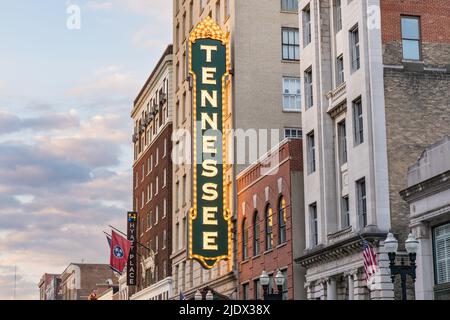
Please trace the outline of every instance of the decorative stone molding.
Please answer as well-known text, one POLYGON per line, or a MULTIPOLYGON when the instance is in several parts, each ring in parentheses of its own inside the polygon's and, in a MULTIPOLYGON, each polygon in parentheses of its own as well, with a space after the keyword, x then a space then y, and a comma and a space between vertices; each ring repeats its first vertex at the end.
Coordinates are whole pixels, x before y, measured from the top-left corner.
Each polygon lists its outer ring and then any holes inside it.
MULTIPOLYGON (((295 259, 295 262, 299 264, 303 267, 307 268, 331 261, 335 261, 354 254, 362 252, 362 241, 360 235, 353 235, 355 236, 337 242, 324 247, 317 248, 310 250, 306 250, 304 255, 295 259)), ((386 237, 386 233, 366 233, 361 235, 365 239, 375 247, 377 246, 378 242, 386 237)))

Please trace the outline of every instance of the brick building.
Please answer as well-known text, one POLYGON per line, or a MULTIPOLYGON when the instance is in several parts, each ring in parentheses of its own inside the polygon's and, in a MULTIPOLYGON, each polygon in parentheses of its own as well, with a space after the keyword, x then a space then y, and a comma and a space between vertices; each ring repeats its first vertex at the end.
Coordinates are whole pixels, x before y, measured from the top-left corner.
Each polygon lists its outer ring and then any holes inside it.
MULTIPOLYGON (((436 0, 423 1, 371 0, 354 1, 332 0, 300 0, 301 50, 300 63, 305 98, 302 102, 305 160, 306 251, 295 260, 306 269, 306 281, 309 299, 394 299, 394 294, 383 245, 387 232, 391 229, 399 240, 401 251, 409 229, 409 206, 398 194, 404 187, 404 177, 426 147, 450 133, 450 118, 447 89, 450 85, 450 10, 450 1, 436 0), (361 236, 370 242, 379 256, 380 270, 375 284, 370 291, 364 278, 361 236)), ((414 298, 414 292, 409 289, 409 297, 414 298)))
POLYGON ((106 283, 117 284, 118 279, 111 269, 109 265, 105 264, 83 264, 71 263, 60 276, 61 280, 60 289, 62 300, 87 300, 90 294, 95 291, 98 295, 102 293, 98 291, 98 284, 108 284, 106 283))
POLYGON ((47 273, 42 276, 38 285, 40 292, 40 300, 59 300, 61 299, 60 290, 61 276, 57 274, 47 274, 47 273))
MULTIPOLYGON (((253 130, 278 130, 277 141, 268 147, 275 146, 286 137, 301 136, 301 129, 298 24, 296 0, 283 1, 265 0, 173 0, 174 85, 173 96, 175 105, 174 120, 174 128, 192 133, 192 90, 187 61, 189 54, 187 45, 190 33, 198 23, 209 16, 226 32, 230 33, 232 76, 228 77, 225 84, 229 104, 224 113, 224 126, 227 130, 232 129, 245 131, 244 135, 253 130)), ((196 261, 188 259, 187 226, 189 212, 193 204, 193 167, 189 161, 174 166, 173 239, 173 260, 174 298, 178 298, 179 292, 183 292, 188 299, 193 298, 198 289, 202 291, 207 287, 228 297, 236 298, 236 260, 222 261, 211 270, 204 269, 196 261)), ((243 148, 234 155, 227 155, 224 184, 228 193, 226 206, 234 213, 238 212, 236 194, 236 175, 268 150, 259 150, 252 152, 243 148), (243 154, 246 159, 241 163, 236 159, 243 154)), ((184 145, 184 136, 180 134, 175 143, 184 145)), ((226 138, 225 148, 232 148, 232 141, 226 138)), ((253 142, 252 147, 261 148, 253 142)))
POLYGON ((131 116, 135 124, 135 130, 133 135, 134 153, 133 175, 134 179, 133 193, 134 197, 134 209, 138 214, 138 241, 148 248, 137 246, 138 260, 138 272, 137 287, 128 289, 131 299, 168 299, 172 292, 171 266, 172 230, 172 159, 171 155, 172 147, 172 97, 171 93, 172 63, 172 46, 170 45, 165 51, 142 89, 135 100, 131 116))
POLYGON ((294 257, 304 250, 304 225, 302 144, 301 139, 286 139, 267 156, 262 158, 239 174, 237 180, 238 219, 237 221, 239 289, 239 298, 244 300, 263 299, 263 290, 258 279, 264 270, 270 275, 269 294, 272 289, 277 290, 272 279, 279 269, 284 276, 283 299, 304 299, 304 270, 299 266, 294 264, 294 257))

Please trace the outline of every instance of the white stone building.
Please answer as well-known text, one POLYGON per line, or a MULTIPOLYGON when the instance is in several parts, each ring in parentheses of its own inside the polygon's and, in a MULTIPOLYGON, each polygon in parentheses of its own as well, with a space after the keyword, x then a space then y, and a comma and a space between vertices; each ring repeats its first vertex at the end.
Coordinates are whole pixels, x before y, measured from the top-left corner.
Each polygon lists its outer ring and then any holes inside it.
POLYGON ((300 72, 303 89, 302 110, 303 131, 306 244, 306 251, 295 260, 306 269, 308 299, 393 299, 394 295, 387 256, 383 250, 383 242, 389 229, 395 233, 402 245, 408 233, 409 212, 399 194, 404 187, 400 181, 426 146, 449 134, 448 92, 445 88, 449 85, 448 68, 438 66, 448 64, 448 40, 429 37, 437 25, 446 23, 436 14, 443 2, 434 1, 420 2, 409 0, 399 2, 378 0, 299 0, 300 36, 300 72), (362 238, 370 242, 378 256, 380 272, 373 287, 368 287, 364 277, 362 238))
POLYGON ((414 166, 409 169, 407 180, 407 188, 401 193, 403 198, 410 204, 410 227, 419 241, 419 250, 417 254, 417 278, 415 288, 416 299, 425 300, 439 299, 440 300, 450 300, 450 135, 443 140, 427 148, 414 166))

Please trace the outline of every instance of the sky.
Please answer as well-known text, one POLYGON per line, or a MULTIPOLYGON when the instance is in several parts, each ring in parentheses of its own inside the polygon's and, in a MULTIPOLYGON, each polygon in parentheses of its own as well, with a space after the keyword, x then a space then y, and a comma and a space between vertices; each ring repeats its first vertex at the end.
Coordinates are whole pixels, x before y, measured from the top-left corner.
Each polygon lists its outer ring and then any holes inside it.
POLYGON ((104 233, 110 224, 125 230, 126 212, 132 209, 132 147, 131 142, 132 124, 130 113, 134 99, 166 47, 171 42, 172 28, 171 22, 172 0, 13 0, 0 0, 1 7, 0 14, 0 300, 12 300, 14 289, 14 270, 17 266, 16 299, 39 299, 39 293, 37 285, 43 273, 61 273, 70 262, 107 263, 109 258, 108 246, 104 233))

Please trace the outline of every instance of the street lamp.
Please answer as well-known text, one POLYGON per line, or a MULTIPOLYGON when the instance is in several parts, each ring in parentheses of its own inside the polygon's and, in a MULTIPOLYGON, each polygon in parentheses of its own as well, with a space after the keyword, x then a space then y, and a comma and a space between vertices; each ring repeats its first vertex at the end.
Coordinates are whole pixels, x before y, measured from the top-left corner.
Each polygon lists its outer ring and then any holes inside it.
POLYGON ((263 288, 264 296, 264 300, 282 300, 282 289, 285 282, 285 278, 279 269, 275 277, 275 284, 277 285, 278 293, 270 293, 268 292, 268 288, 270 280, 269 276, 265 270, 264 269, 260 277, 260 282, 263 288))
POLYGON ((206 295, 206 300, 212 301, 213 299, 214 301, 214 297, 212 291, 208 291, 208 293, 206 295))
POLYGON ((390 263, 391 279, 394 284, 396 275, 401 275, 402 300, 407 300, 407 292, 406 287, 407 275, 410 275, 414 283, 415 282, 416 276, 416 255, 418 248, 419 242, 411 232, 405 242, 405 248, 409 255, 410 265, 405 265, 404 257, 401 258, 401 265, 395 265, 395 260, 398 248, 398 242, 392 233, 389 233, 385 241, 385 249, 388 253, 390 263))
POLYGON ((203 300, 203 297, 200 291, 201 290, 197 290, 197 292, 195 294, 194 299, 197 300, 203 300))

